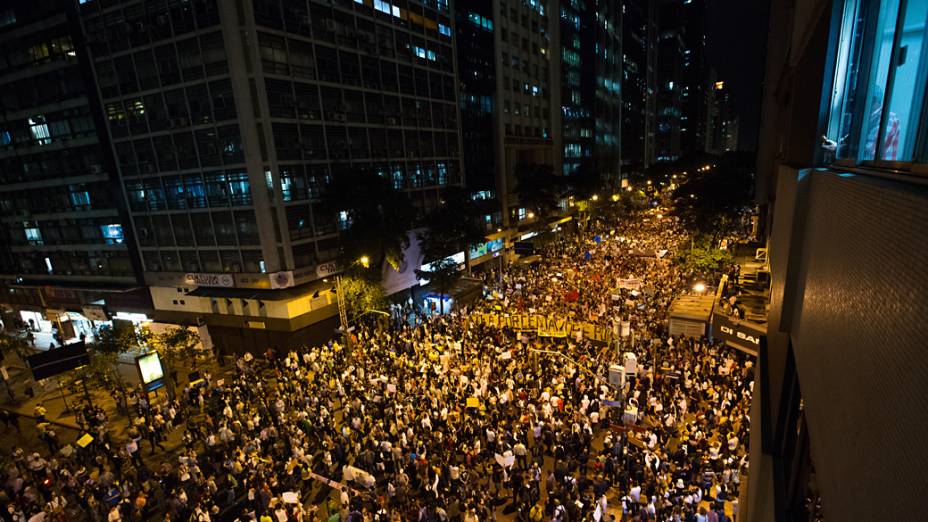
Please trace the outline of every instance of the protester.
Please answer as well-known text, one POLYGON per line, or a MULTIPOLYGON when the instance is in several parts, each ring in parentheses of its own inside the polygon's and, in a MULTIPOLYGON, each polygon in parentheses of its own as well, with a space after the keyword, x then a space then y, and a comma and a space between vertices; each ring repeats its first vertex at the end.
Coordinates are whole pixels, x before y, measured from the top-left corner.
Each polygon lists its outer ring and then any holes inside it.
POLYGON ((641 221, 613 231, 596 224, 587 238, 559 238, 536 267, 515 266, 486 278, 488 299, 445 315, 427 317, 404 304, 393 308, 393 329, 359 325, 350 349, 338 342, 291 351, 267 347, 264 359, 238 358, 233 377, 186 390, 172 403, 147 405, 126 440, 113 440, 106 419, 89 410, 83 416, 94 441, 65 454, 49 442, 49 458, 15 453, 3 472, 5 519, 22 520, 44 512, 46 519, 228 521, 358 520, 487 521, 502 515, 514 520, 601 521, 614 511, 623 520, 712 520, 726 520, 724 503, 737 498, 746 463, 753 365, 745 356, 703 339, 667 336, 667 309, 693 277, 668 260, 686 236, 669 221, 641 221), (621 351, 637 354, 638 370, 619 391, 602 380, 616 349, 583 336, 548 337, 480 324, 477 313, 533 313, 613 328, 615 321, 628 322, 634 335, 624 339, 621 351), (158 467, 142 455, 141 438, 148 438, 152 454, 161 449, 167 432, 183 427, 183 444, 177 457, 158 467), (637 412, 605 405, 624 398, 637 402, 637 412))

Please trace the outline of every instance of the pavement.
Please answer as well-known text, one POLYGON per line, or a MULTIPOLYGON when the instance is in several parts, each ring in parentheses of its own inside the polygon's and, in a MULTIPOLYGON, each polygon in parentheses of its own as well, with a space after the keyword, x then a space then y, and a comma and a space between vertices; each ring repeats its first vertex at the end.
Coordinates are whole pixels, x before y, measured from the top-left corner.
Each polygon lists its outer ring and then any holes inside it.
MULTIPOLYGON (((88 386, 85 391, 78 369, 39 382, 34 380, 28 367, 16 353, 7 353, 4 362, 10 376, 12 401, 6 389, 0 389, 0 409, 15 412, 20 418, 20 430, 23 436, 14 436, 15 431, 6 430, 0 438, 0 448, 7 450, 14 446, 42 448, 46 447, 35 436, 36 415, 35 408, 40 402, 46 409, 46 421, 56 428, 56 432, 62 445, 71 443, 84 434, 77 421, 76 411, 90 400, 92 404, 103 409, 109 420, 109 428, 116 440, 128 439, 128 431, 131 426, 129 417, 120 410, 111 391, 88 386)), ((214 360, 197 365, 199 371, 208 371, 219 379, 232 368, 223 368, 214 360)), ((180 390, 187 384, 186 375, 193 369, 182 365, 177 368, 179 377, 176 389, 180 390)), ((48 342, 41 337, 52 335, 38 333, 36 339, 35 351, 48 351, 48 342)), ((125 377, 136 372, 134 365, 124 362, 120 362, 120 373, 125 377)), ((176 437, 179 446, 183 430, 174 430, 179 432, 176 437)))

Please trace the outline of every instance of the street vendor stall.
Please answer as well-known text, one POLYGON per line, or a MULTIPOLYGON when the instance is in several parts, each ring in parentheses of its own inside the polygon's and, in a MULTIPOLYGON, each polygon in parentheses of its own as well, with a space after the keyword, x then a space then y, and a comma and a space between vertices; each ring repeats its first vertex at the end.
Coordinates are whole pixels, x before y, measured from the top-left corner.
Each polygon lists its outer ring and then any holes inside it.
POLYGON ((683 295, 674 300, 669 310, 669 330, 671 335, 681 335, 699 337, 707 334, 707 328, 710 323, 715 300, 713 295, 683 295))

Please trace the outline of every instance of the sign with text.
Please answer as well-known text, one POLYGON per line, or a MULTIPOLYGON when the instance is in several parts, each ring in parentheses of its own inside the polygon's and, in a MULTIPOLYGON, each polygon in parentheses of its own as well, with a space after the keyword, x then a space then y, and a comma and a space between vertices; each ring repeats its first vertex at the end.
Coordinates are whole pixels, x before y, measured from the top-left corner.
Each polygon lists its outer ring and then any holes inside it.
POLYGON ((317 277, 324 278, 334 274, 339 271, 338 263, 335 261, 330 261, 317 265, 316 272, 317 277))
POLYGON ((234 277, 230 274, 198 273, 187 273, 184 277, 185 284, 192 286, 217 287, 234 287, 234 277))
POLYGON ((563 318, 549 317, 538 314, 515 314, 509 315, 485 313, 483 314, 473 314, 471 319, 480 324, 502 328, 507 327, 517 331, 533 331, 543 337, 562 337, 575 336, 577 332, 582 332, 582 338, 597 342, 610 342, 614 336, 611 326, 598 325, 580 321, 573 321, 563 318))
POLYGON ((714 313, 712 318, 711 335, 713 338, 718 339, 735 348, 757 355, 760 347, 760 338, 766 334, 766 330, 765 326, 739 320, 720 313, 714 313))

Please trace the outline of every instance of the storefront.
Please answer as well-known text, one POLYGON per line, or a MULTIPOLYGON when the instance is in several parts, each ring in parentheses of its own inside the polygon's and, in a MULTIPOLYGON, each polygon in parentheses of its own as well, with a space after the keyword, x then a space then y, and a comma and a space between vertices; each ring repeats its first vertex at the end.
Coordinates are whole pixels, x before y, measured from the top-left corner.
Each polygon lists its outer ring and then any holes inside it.
POLYGON ((766 335, 766 326, 733 318, 717 311, 713 314, 711 336, 714 340, 721 340, 730 346, 756 356, 759 350, 761 337, 766 335))

